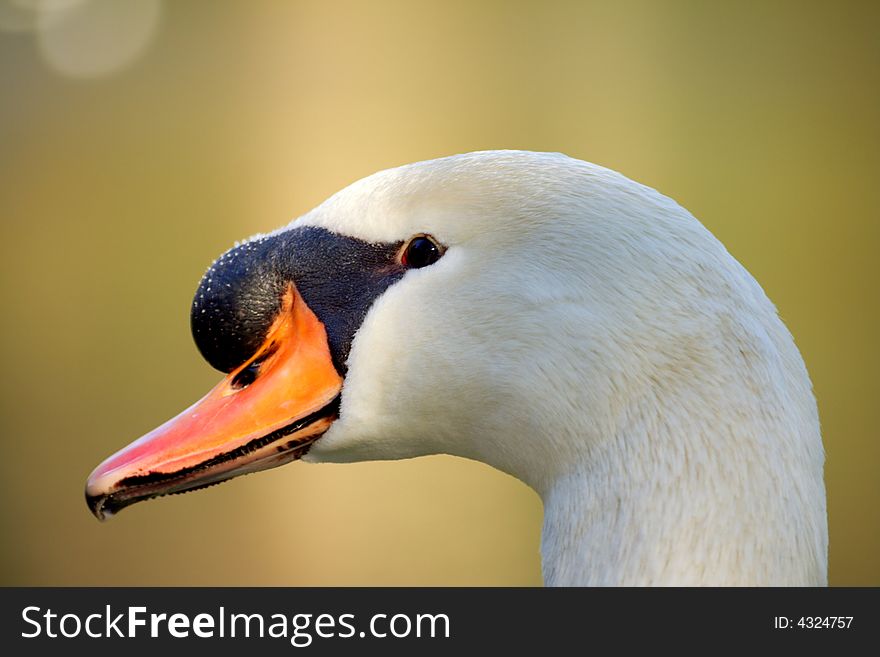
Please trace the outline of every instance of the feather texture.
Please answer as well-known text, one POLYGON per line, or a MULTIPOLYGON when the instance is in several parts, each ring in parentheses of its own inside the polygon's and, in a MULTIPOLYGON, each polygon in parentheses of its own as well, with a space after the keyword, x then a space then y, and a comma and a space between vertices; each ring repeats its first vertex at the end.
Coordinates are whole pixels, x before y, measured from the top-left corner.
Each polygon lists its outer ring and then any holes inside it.
POLYGON ((523 480, 541 495, 545 509, 542 549, 545 583, 552 585, 813 585, 826 583, 827 537, 822 447, 817 411, 808 374, 790 334, 757 282, 691 214, 668 198, 613 171, 558 154, 498 151, 460 155, 383 171, 351 185, 290 225, 315 225, 366 240, 391 242, 428 232, 449 248, 435 265, 407 273, 375 302, 352 343, 339 419, 309 453, 306 460, 343 462, 448 453, 482 461, 523 480))

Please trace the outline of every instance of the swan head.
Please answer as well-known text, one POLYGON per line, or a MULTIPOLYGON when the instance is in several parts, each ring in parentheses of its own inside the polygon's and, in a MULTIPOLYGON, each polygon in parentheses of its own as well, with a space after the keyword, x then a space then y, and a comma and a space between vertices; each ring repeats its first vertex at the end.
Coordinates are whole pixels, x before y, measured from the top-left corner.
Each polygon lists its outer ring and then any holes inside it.
POLYGON ((787 451, 782 481, 820 478, 823 458, 809 379, 793 342, 760 287, 701 224, 674 201, 613 171, 559 154, 497 151, 466 154, 389 169, 354 183, 282 229, 238 244, 214 263, 201 282, 192 307, 193 336, 204 357, 228 376, 204 400, 98 466, 87 484, 87 499, 99 518, 138 500, 197 487, 299 458, 318 463, 406 458, 441 453, 479 460, 520 478, 548 500, 558 483, 572 477, 595 478, 597 486, 614 489, 625 476, 629 484, 692 478, 717 494, 741 495, 750 469, 787 451), (742 470, 718 484, 724 464, 741 463, 742 470), (668 461, 670 472, 658 476, 657 468, 668 461), (608 464, 620 459, 625 475, 608 464))
POLYGON ((443 453, 479 460, 516 476, 541 492, 607 434, 611 414, 618 410, 630 375, 644 377, 654 349, 666 355, 694 337, 691 292, 679 279, 682 270, 710 263, 719 246, 698 222, 673 201, 610 170, 558 154, 522 152, 481 152, 419 163, 381 172, 355 183, 285 229, 309 226, 375 243, 405 244, 416 236, 431 236, 443 254, 430 266, 409 272, 375 299, 352 339, 339 417, 304 458, 309 461, 343 462, 403 458, 443 453), (691 260, 679 251, 682 241, 708 251, 691 260))

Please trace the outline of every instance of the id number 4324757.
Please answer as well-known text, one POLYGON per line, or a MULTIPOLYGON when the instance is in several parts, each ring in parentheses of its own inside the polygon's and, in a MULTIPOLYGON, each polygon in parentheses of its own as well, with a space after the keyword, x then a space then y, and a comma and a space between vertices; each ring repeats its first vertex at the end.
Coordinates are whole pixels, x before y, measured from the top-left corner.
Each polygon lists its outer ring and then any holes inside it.
POLYGON ((829 616, 802 616, 798 618, 794 618, 778 616, 774 618, 774 629, 790 629, 794 628, 803 629, 850 629, 854 617, 848 616, 841 617, 829 616))

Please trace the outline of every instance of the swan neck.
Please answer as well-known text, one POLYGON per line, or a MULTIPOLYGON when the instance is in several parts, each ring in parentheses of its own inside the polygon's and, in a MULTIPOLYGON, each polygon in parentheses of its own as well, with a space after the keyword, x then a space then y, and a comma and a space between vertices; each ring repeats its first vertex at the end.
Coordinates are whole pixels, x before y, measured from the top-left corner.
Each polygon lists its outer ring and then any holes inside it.
POLYGON ((642 430, 604 442, 542 493, 545 511, 542 539, 542 562, 545 585, 636 586, 672 585, 683 586, 826 585, 827 532, 821 469, 787 458, 779 451, 786 439, 768 440, 722 426, 712 434, 702 431, 650 435, 642 430))

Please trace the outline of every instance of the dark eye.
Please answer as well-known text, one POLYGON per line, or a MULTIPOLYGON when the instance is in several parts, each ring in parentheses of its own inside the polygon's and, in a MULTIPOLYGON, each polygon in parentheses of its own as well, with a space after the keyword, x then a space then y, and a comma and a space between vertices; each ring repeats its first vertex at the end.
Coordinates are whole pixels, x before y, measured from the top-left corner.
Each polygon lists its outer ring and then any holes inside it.
POLYGON ((401 263, 405 266, 411 268, 420 268, 428 266, 437 261, 443 254, 445 249, 434 240, 431 236, 425 235, 421 235, 412 238, 406 245, 403 250, 401 257, 401 263))

